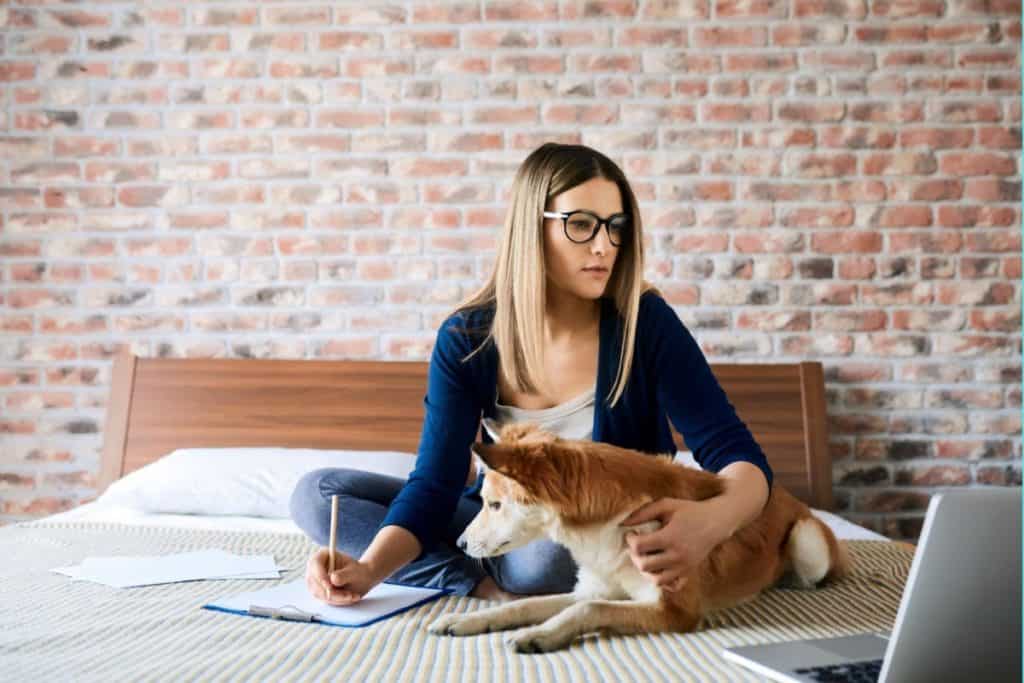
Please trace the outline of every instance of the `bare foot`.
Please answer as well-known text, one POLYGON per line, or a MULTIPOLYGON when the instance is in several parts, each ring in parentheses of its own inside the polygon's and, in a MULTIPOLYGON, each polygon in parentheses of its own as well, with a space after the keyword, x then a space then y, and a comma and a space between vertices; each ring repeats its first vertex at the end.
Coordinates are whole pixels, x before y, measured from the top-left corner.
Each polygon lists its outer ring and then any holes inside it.
POLYGON ((505 591, 498 586, 491 577, 486 577, 478 583, 470 594, 470 596, 494 601, 507 602, 516 599, 520 596, 505 591))

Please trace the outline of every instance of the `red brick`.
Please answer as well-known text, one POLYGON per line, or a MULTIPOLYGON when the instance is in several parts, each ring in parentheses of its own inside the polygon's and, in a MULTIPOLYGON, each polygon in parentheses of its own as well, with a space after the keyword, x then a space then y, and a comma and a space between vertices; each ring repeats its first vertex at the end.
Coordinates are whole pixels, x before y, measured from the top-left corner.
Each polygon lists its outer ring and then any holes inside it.
POLYGON ((925 227, 933 224, 931 207, 918 205, 906 205, 904 206, 889 206, 880 209, 873 213, 869 222, 872 227, 892 228, 925 227))
POLYGON ((863 164, 864 173, 870 175, 925 175, 934 173, 937 167, 935 156, 929 152, 893 152, 891 153, 878 153, 865 157, 863 164))
POLYGON ((998 257, 991 256, 989 257, 964 257, 960 259, 960 276, 964 279, 972 279, 993 278, 998 276, 1000 268, 1001 262, 998 257))
POLYGON ((880 252, 882 248, 882 233, 867 231, 847 230, 840 232, 817 232, 811 235, 811 248, 815 251, 823 253, 849 253, 858 252, 867 253, 880 252))
POLYGON ((301 25, 305 26, 320 27, 330 24, 330 7, 272 7, 263 9, 263 20, 265 24, 273 26, 279 25, 292 26, 301 25))
POLYGON ((755 52, 728 53, 723 57, 723 70, 747 73, 763 71, 794 71, 797 66, 796 55, 789 52, 755 52))
MULTIPOLYGON (((707 228, 734 229, 745 228, 751 229, 770 227, 773 221, 773 213, 769 207, 756 205, 748 207, 733 208, 726 206, 718 207, 711 205, 698 207, 697 219, 696 223, 698 227, 707 228)), ((790 235, 795 234, 791 231, 786 232, 790 235)), ((775 234, 776 239, 781 234, 775 234)))
POLYGON ((815 313, 813 327, 817 330, 842 331, 855 331, 859 332, 880 330, 885 329, 887 321, 886 312, 879 310, 859 312, 842 311, 823 313, 815 313))
POLYGON ((938 331, 953 331, 963 329, 965 322, 965 316, 962 311, 938 310, 898 310, 892 312, 892 329, 897 330, 938 331))
POLYGON ((1007 305, 1014 301, 1017 289, 1014 284, 1002 282, 993 283, 989 282, 976 281, 953 284, 938 284, 938 302, 945 305, 968 305, 975 306, 998 305, 1007 305))
POLYGON ((944 205, 939 207, 937 218, 937 224, 944 227, 954 227, 958 228, 971 227, 1005 227, 1019 224, 1017 207, 979 206, 966 206, 944 205))
POLYGON ((810 329, 810 314, 806 312, 790 311, 755 311, 745 310, 737 316, 736 325, 738 329, 743 329, 763 331, 806 331, 810 329))
POLYGON ((767 28, 762 26, 721 26, 701 27, 694 27, 694 47, 701 48, 717 48, 730 46, 739 47, 760 47, 766 45, 768 36, 767 28))
POLYGON ((951 123, 988 123, 1000 121, 1003 117, 1000 105, 995 102, 986 102, 958 101, 956 102, 945 102, 938 105, 937 117, 944 122, 951 123))
POLYGON ((1021 262, 1022 260, 1020 256, 1012 256, 1004 259, 1003 262, 1003 273, 1004 277, 1016 280, 1021 280, 1021 262))
POLYGON ((895 146, 897 138, 896 130, 873 126, 851 126, 847 127, 829 127, 821 130, 821 145, 825 147, 832 147, 858 149, 883 148, 887 149, 895 146))
POLYGON ((996 458, 1003 459, 1013 458, 1013 443, 1009 441, 991 441, 973 440, 959 441, 937 441, 936 446, 936 457, 943 458, 971 460, 996 458))
MULTIPOLYGON (((464 34, 466 47, 479 50, 489 50, 505 48, 515 48, 519 49, 534 48, 538 47, 538 39, 530 30, 517 28, 489 28, 485 29, 467 29, 464 34)), ((553 46, 563 45, 556 41, 553 46)), ((595 46, 591 43, 591 47, 595 46)))
POLYGON ((788 24, 778 24, 771 27, 771 43, 784 46, 820 46, 824 44, 838 44, 844 40, 847 27, 840 25, 788 24))
POLYGON ((920 121, 924 119, 924 110, 921 104, 913 102, 903 103, 868 102, 850 105, 849 114, 853 121, 868 121, 878 123, 904 123, 920 121))
MULTIPOLYGON (((661 105, 627 104, 621 107, 623 122, 632 125, 669 125, 692 122, 696 122, 696 108, 691 104, 686 103, 675 105, 661 105)), ((610 122, 615 110, 607 105, 555 105, 547 109, 546 118, 551 118, 551 123, 573 123, 577 122, 590 123, 610 122), (598 113, 606 112, 602 118, 591 116, 590 121, 580 118, 579 114, 573 114, 578 110, 585 112, 596 109, 598 113), (555 111, 566 110, 568 115, 563 115, 561 121, 557 121, 551 116, 555 111)))
POLYGON ((2 61, 0 64, 0 82, 8 82, 32 80, 36 77, 36 67, 34 63, 30 61, 2 61))
POLYGON ((784 336, 779 340, 782 352, 786 354, 802 357, 819 356, 850 355, 854 349, 854 339, 847 335, 840 335, 817 333, 812 335, 784 336))
MULTIPOLYGON (((623 29, 619 35, 616 43, 618 47, 684 48, 689 46, 686 29, 682 27, 666 27, 651 25, 644 25, 640 26, 629 26, 623 29)), ((593 39, 589 44, 577 44, 576 47, 605 47, 593 39)), ((568 46, 563 41, 559 45, 568 46)))
POLYGON ((957 67, 969 69, 1020 68, 1019 51, 1011 49, 984 48, 982 49, 965 49, 958 54, 957 67))
POLYGON ((1022 479, 1021 468, 1012 466, 1007 466, 1003 467, 979 467, 976 472, 976 483, 988 485, 1020 486, 1022 479))
POLYGON ((838 261, 838 274, 841 279, 850 280, 868 280, 874 278, 878 269, 874 258, 868 257, 855 256, 853 257, 843 258, 838 261))
POLYGON ((926 486, 942 486, 965 485, 971 481, 970 471, 967 467, 956 465, 932 465, 930 466, 921 466, 897 470, 894 474, 894 484, 899 485, 926 486))
MULTIPOLYGON (((452 4, 433 6, 416 3, 413 7, 412 23, 464 23, 481 21, 480 7, 474 2, 457 2, 452 4)), ((366 24, 382 24, 401 23, 407 21, 406 10, 400 6, 382 5, 378 8, 370 5, 363 12, 344 7, 335 8, 337 23, 366 24)))
POLYGON ((413 31, 395 31, 388 34, 388 49, 409 50, 423 50, 450 49, 459 47, 459 38, 457 32, 449 30, 417 30, 413 31))
POLYGON ((939 49, 895 50, 885 53, 879 61, 884 68, 914 69, 913 68, 944 69, 953 68, 953 52, 948 49, 943 48, 939 49))
POLYGON ((36 517, 50 515, 69 510, 77 506, 79 501, 68 498, 61 498, 49 496, 45 496, 27 500, 10 500, 4 501, 0 510, 5 515, 28 516, 36 517))
MULTIPOLYGON (((291 79, 315 78, 320 79, 338 77, 341 72, 337 57, 323 56, 312 58, 296 57, 271 61, 267 65, 266 73, 272 78, 291 79)), ((411 67, 406 61, 399 59, 360 59, 345 57, 345 74, 350 77, 394 75, 411 73, 411 67)), ((260 67, 258 62, 240 62, 232 63, 221 60, 204 62, 200 73, 207 78, 253 78, 260 76, 260 67)))
POLYGON ((728 103, 702 103, 700 112, 701 120, 710 123, 768 122, 772 119, 771 104, 753 104, 749 105, 728 103))
POLYGON ((1021 236, 1019 228, 1015 230, 1000 231, 971 232, 965 237, 966 246, 969 251, 984 252, 1021 252, 1021 236))
POLYGON ((947 355, 961 355, 965 357, 1008 355, 1012 353, 1019 355, 1019 340, 1004 336, 980 335, 962 334, 946 334, 935 335, 933 342, 933 353, 947 355))
POLYGON ((630 19, 636 16, 638 0, 570 0, 562 4, 561 20, 591 19, 630 19))
POLYGON ((73 162, 35 162, 21 166, 12 166, 10 170, 10 180, 19 184, 64 182, 80 180, 79 164, 73 162))
POLYGON ((892 18, 923 17, 941 17, 945 10, 945 3, 940 0, 872 0, 871 5, 871 14, 892 18))
POLYGON ((985 87, 987 92, 998 92, 1021 93, 1021 76, 1018 74, 1000 74, 998 75, 990 75, 985 78, 985 87))
POLYGON ((925 408, 942 410, 955 409, 963 410, 992 409, 998 409, 1003 407, 1002 390, 998 389, 989 390, 973 389, 939 389, 926 391, 925 402, 925 408))
POLYGON ((895 178, 887 182, 888 189, 887 194, 888 198, 899 201, 921 201, 934 202, 958 200, 964 195, 964 182, 957 179, 947 179, 923 180, 913 179, 895 178))
POLYGON ((786 227, 823 228, 838 228, 852 225, 854 218, 853 208, 848 206, 840 206, 838 207, 802 208, 793 209, 785 212, 780 217, 781 224, 786 227))
POLYGON ((990 126, 984 126, 979 129, 978 143, 983 147, 1002 149, 1021 149, 1021 130, 1018 126, 1013 128, 990 126))
POLYGON ((518 21, 529 22, 552 21, 558 18, 558 3, 553 0, 527 0, 523 1, 503 0, 496 0, 485 3, 483 18, 488 21, 518 21))
POLYGON ((950 175, 968 176, 985 175, 1013 175, 1018 171, 1015 157, 993 153, 971 152, 949 153, 942 158, 940 165, 941 172, 950 175))
MULTIPOLYGON (((719 19, 726 20, 766 19, 773 18, 780 19, 785 17, 787 10, 786 3, 776 0, 715 0, 715 14, 719 19)), ((682 16, 678 18, 707 18, 706 10, 698 11, 700 6, 695 6, 693 11, 687 16, 682 16)), ((662 5, 673 3, 658 3, 662 5)))
MULTIPOLYGON (((830 384, 834 382, 858 384, 868 382, 883 382, 891 380, 893 370, 887 364, 881 363, 853 362, 845 362, 838 366, 826 367, 825 372, 825 381, 830 384)), ((876 431, 884 431, 885 423, 884 418, 880 418, 882 427, 876 431)))

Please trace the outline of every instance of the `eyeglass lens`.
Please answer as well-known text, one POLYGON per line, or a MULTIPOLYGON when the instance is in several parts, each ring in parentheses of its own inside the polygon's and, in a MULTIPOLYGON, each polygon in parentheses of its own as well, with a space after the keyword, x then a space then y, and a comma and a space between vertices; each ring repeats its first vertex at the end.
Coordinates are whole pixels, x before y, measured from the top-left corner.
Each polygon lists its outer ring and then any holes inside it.
MULTIPOLYGON (((598 217, 582 212, 574 212, 566 218, 565 225, 566 234, 572 242, 586 242, 595 237, 599 221, 598 217)), ((609 239, 613 245, 620 246, 629 227, 629 218, 624 215, 618 215, 611 218, 607 225, 609 239)))

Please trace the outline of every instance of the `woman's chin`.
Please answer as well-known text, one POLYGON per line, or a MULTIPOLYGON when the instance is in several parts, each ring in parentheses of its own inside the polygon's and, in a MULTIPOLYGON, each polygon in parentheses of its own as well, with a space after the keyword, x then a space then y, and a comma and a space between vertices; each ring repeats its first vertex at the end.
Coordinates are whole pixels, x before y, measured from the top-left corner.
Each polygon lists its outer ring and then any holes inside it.
POLYGON ((596 301, 604 296, 604 289, 588 289, 588 290, 572 292, 578 298, 589 301, 596 301))
POLYGON ((595 301, 604 297, 607 289, 607 281, 603 282, 585 283, 574 283, 569 287, 555 285, 550 279, 548 283, 549 288, 553 287, 563 293, 582 300, 595 301))

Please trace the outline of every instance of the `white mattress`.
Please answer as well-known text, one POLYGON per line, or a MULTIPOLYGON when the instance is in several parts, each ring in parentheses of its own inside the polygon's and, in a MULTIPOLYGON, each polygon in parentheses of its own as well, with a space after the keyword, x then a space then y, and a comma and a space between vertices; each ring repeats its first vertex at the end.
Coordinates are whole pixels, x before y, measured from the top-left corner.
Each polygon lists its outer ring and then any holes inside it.
MULTIPOLYGON (((614 638, 586 638, 569 648, 541 656, 526 656, 512 652, 499 632, 468 638, 438 638, 425 628, 443 614, 468 613, 482 607, 478 599, 451 595, 365 628, 324 628, 269 619, 247 619, 201 608, 206 603, 261 587, 248 580, 198 581, 124 590, 69 580, 50 572, 58 553, 68 565, 90 556, 161 555, 215 545, 235 554, 269 554, 289 569, 285 581, 300 578, 313 544, 302 534, 123 525, 86 519, 119 515, 93 506, 60 516, 65 520, 0 527, 0 547, 16 549, 12 561, 0 563, 0 679, 12 681, 72 681, 83 683, 136 680, 230 682, 242 680, 293 681, 408 681, 445 683, 467 677, 482 683, 570 683, 592 681, 710 683, 761 680, 723 659, 722 648, 805 638, 824 638, 891 629, 914 554, 903 546, 892 542, 848 541, 853 567, 850 577, 812 591, 773 590, 750 602, 707 615, 706 627, 692 633, 660 633, 614 638)), ((186 518, 176 514, 148 520, 135 515, 135 522, 253 526, 253 520, 186 518)), ((287 520, 261 519, 255 525, 290 530, 287 520)))
MULTIPOLYGON (((257 517, 166 514, 149 513, 134 509, 92 502, 68 511, 47 517, 51 521, 97 521, 196 529, 290 533, 303 533, 291 519, 261 518, 257 517)), ((886 537, 855 524, 827 511, 812 509, 813 513, 830 527, 839 539, 852 540, 870 540, 887 541, 886 537)))

